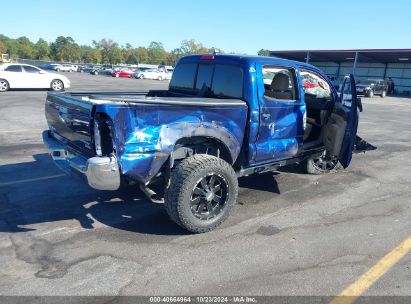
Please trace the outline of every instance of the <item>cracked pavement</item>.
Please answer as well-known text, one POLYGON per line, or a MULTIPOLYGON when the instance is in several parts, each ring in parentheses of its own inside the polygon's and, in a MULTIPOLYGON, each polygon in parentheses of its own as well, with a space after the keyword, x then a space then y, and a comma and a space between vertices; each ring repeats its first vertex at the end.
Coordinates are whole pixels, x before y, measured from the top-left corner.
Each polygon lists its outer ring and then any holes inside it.
MULTIPOLYGON (((95 191, 77 180, 61 175, 41 143, 41 131, 47 127, 44 116, 45 91, 12 91, 0 94, 0 269, 0 295, 290 295, 336 295, 399 243, 411 234, 411 119, 411 100, 399 98, 363 98, 364 109, 358 134, 379 149, 354 156, 352 166, 335 174, 319 176, 303 174, 298 167, 285 168, 280 174, 271 173, 241 178, 238 202, 227 222, 218 229, 207 234, 191 235, 170 221, 162 205, 149 202, 138 189, 128 188, 113 192, 95 191)), ((73 73, 68 75, 74 90, 136 90, 167 87, 167 82, 114 78, 73 73)), ((411 257, 409 253, 367 291, 365 295, 411 295, 411 257)))

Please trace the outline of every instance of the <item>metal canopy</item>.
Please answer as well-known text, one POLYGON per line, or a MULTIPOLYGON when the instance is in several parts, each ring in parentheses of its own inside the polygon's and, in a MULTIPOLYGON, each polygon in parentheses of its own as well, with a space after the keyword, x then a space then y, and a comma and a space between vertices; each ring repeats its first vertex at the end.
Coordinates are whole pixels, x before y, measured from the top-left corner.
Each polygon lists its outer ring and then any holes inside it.
POLYGON ((354 62, 357 52, 359 61, 369 63, 411 63, 411 49, 358 49, 356 50, 299 50, 277 51, 270 51, 270 56, 283 58, 305 62, 333 62, 337 63, 354 62))

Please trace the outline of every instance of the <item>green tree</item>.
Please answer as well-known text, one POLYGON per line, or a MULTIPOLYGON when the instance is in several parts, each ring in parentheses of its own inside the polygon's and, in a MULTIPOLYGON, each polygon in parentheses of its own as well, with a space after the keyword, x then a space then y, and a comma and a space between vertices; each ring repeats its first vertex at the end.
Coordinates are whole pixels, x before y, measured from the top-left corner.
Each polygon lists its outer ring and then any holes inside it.
POLYGON ((101 53, 100 50, 97 49, 90 46, 85 45, 81 45, 83 46, 80 46, 80 61, 83 63, 94 63, 92 64, 100 63, 102 59, 101 53))
POLYGON ((57 37, 56 41, 50 44, 51 53, 55 60, 61 61, 65 61, 76 62, 80 60, 80 48, 78 44, 76 43, 72 37, 68 37, 60 36, 58 37, 57 37))
POLYGON ((35 45, 36 55, 36 59, 42 60, 46 60, 50 59, 50 47, 49 45, 44 39, 40 38, 35 45))
POLYGON ((164 49, 163 44, 160 42, 153 42, 155 41, 151 42, 148 48, 148 59, 149 63, 154 64, 161 64, 166 62, 167 60, 167 53, 164 49))
POLYGON ((139 47, 135 49, 134 50, 134 55, 135 55, 137 59, 137 63, 147 63, 149 59, 149 56, 147 48, 143 47, 139 47))
POLYGON ((184 54, 181 48, 176 48, 170 52, 168 56, 168 64, 171 65, 175 66, 177 62, 184 54))
POLYGON ((27 37, 23 36, 24 37, 20 37, 16 40, 18 45, 18 49, 17 54, 19 58, 30 59, 34 59, 36 54, 36 51, 33 44, 27 37))
POLYGON ((3 54, 7 52, 7 48, 6 44, 2 41, 0 41, 0 54, 3 54))
POLYGON ((266 49, 260 49, 257 54, 259 55, 257 56, 270 56, 270 51, 266 49))
POLYGON ((136 56, 133 54, 132 54, 127 58, 126 63, 129 64, 138 64, 138 60, 136 56))
POLYGON ((121 63, 123 58, 121 49, 117 43, 110 39, 106 39, 104 38, 99 41, 100 42, 93 41, 93 43, 97 49, 101 50, 102 59, 102 63, 107 63, 114 64, 121 63))
POLYGON ((197 43, 194 39, 190 39, 188 40, 183 40, 180 47, 181 51, 186 55, 191 54, 196 54, 209 53, 209 49, 205 47, 202 43, 197 43))

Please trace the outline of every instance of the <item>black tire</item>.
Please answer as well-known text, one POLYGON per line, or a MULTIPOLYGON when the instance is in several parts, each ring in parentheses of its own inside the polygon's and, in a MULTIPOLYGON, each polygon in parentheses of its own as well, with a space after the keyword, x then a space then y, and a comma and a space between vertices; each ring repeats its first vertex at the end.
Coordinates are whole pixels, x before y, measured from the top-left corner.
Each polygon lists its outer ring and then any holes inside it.
POLYGON ((143 79, 145 78, 144 75, 139 75, 141 76, 138 78, 143 79))
POLYGON ((202 233, 210 231, 214 229, 226 220, 237 199, 238 193, 238 182, 237 177, 231 165, 219 158, 213 156, 201 154, 197 154, 182 161, 172 170, 170 177, 170 183, 168 188, 165 193, 165 208, 171 219, 176 223, 189 231, 196 233, 202 233))
POLYGON ((58 72, 60 72, 60 69, 58 68, 55 70, 58 72))
POLYGON ((382 91, 381 96, 381 98, 384 98, 386 95, 386 91, 382 91))
POLYGON ((303 168, 307 174, 312 174, 318 175, 322 174, 326 174, 335 173, 341 166, 338 160, 336 159, 332 159, 325 150, 324 153, 320 156, 315 158, 309 159, 303 162, 302 163, 303 168))
POLYGON ((54 79, 53 81, 52 79, 50 86, 51 90, 59 92, 59 91, 63 91, 64 89, 64 83, 59 79, 54 79))
POLYGON ((371 89, 366 95, 366 97, 372 98, 374 95, 374 93, 371 89))
POLYGON ((3 79, 0 79, 0 92, 5 92, 9 90, 10 88, 10 86, 7 80, 3 79))

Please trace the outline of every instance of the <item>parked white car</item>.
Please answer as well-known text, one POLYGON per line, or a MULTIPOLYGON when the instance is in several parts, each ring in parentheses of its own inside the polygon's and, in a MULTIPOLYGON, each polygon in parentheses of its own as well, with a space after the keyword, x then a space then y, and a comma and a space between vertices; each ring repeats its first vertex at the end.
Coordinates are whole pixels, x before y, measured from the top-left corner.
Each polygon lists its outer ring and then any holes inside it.
POLYGON ((147 69, 149 70, 142 71, 138 73, 136 78, 143 79, 151 79, 162 80, 171 79, 171 73, 168 73, 162 70, 156 69, 147 69))
POLYGON ((53 69, 58 72, 60 71, 65 72, 72 72, 77 71, 78 67, 74 65, 70 64, 57 64, 55 65, 54 65, 53 69))
POLYGON ((4 92, 10 89, 35 89, 39 88, 50 89, 54 91, 61 91, 70 88, 70 82, 68 78, 63 75, 48 72, 34 66, 23 64, 4 64, 0 66, 0 92, 4 92))

